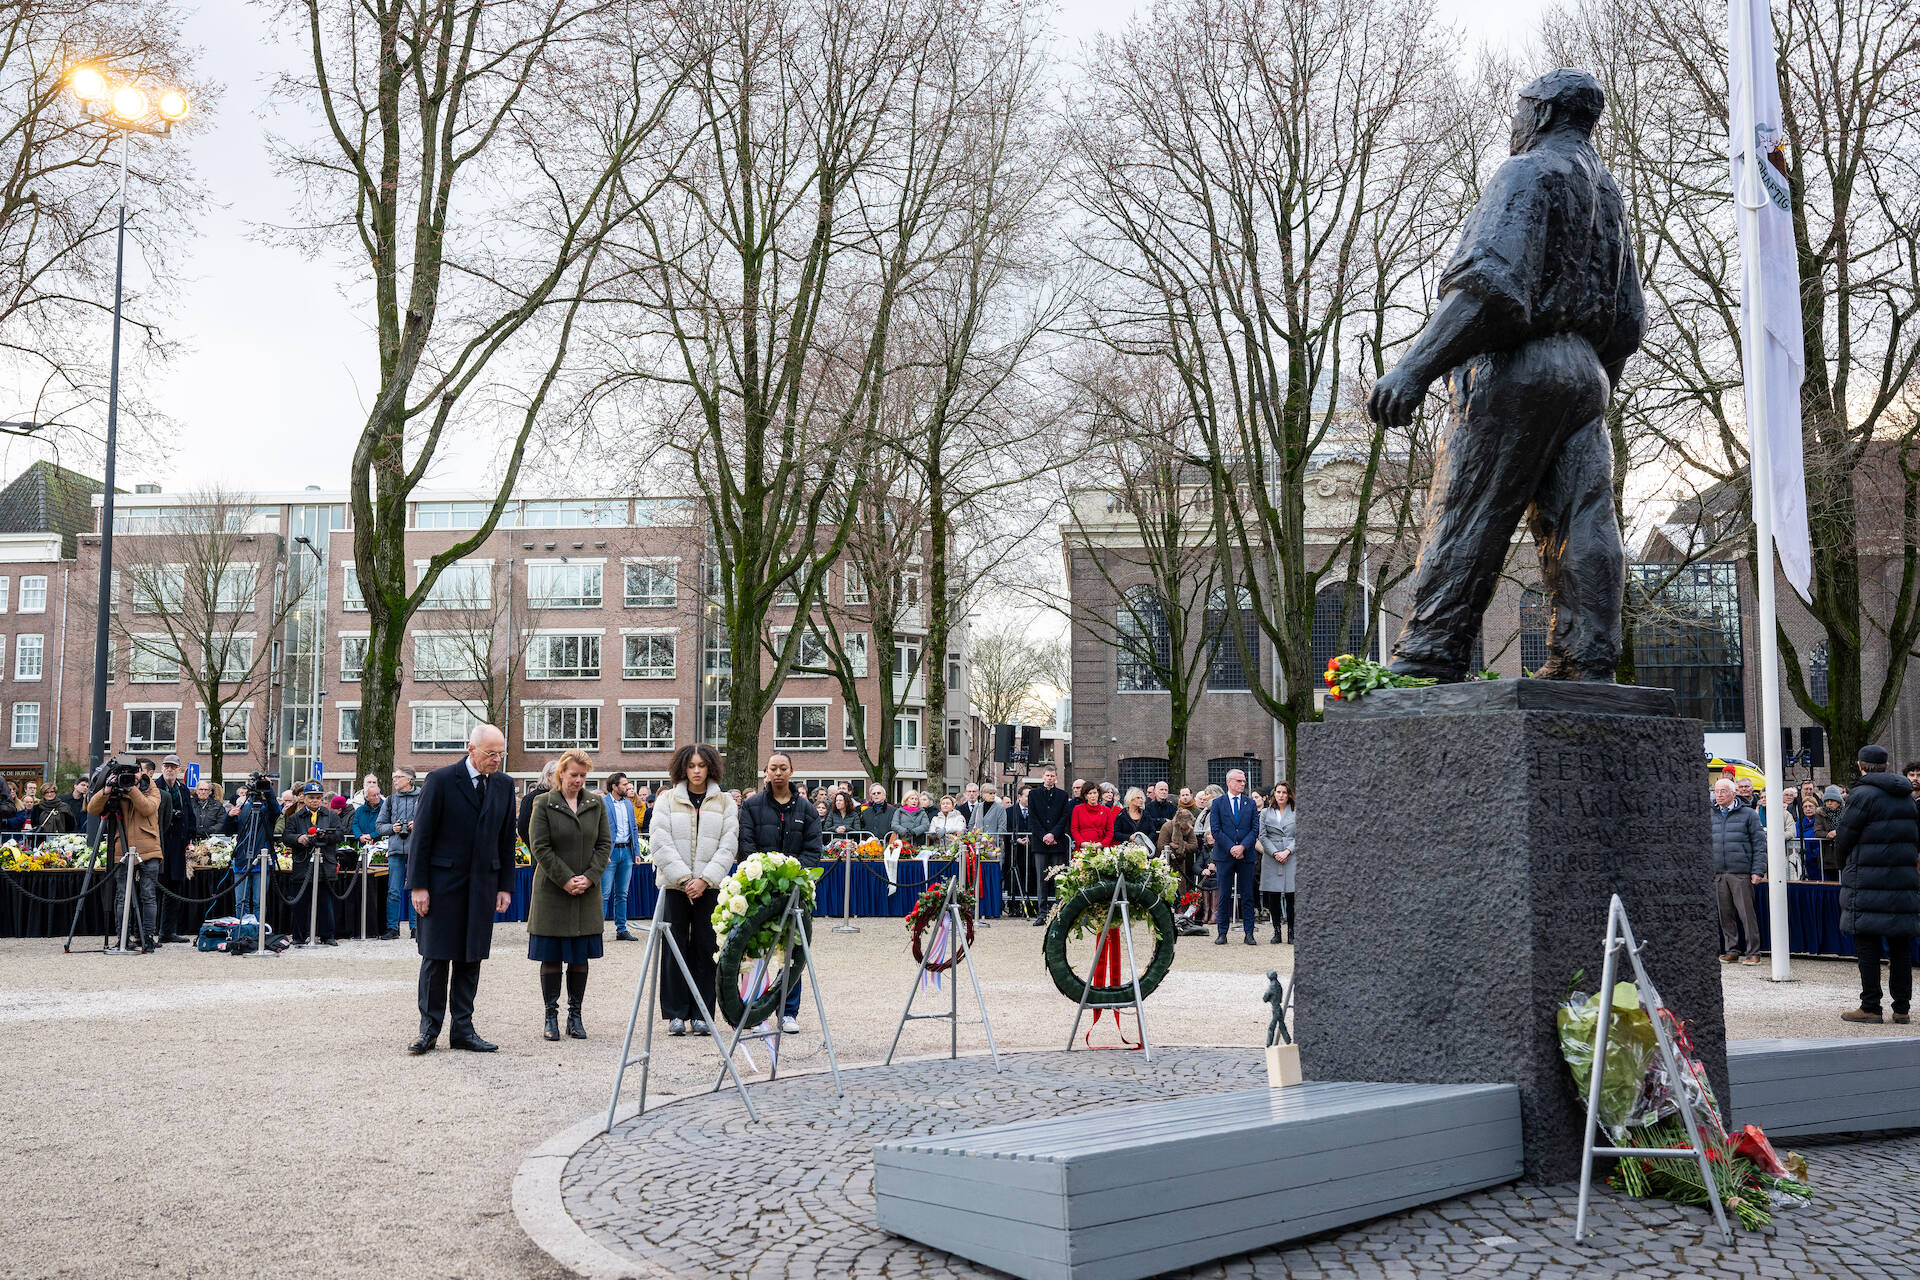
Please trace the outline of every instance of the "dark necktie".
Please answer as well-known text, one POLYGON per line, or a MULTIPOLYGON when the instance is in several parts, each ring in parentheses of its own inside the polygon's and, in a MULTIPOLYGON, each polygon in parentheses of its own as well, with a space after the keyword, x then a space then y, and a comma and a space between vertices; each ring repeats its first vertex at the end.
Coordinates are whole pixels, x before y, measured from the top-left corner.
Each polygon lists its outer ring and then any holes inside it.
POLYGON ((484 775, 480 775, 476 774, 473 780, 474 784, 474 788, 477 793, 482 790, 484 779, 484 775))

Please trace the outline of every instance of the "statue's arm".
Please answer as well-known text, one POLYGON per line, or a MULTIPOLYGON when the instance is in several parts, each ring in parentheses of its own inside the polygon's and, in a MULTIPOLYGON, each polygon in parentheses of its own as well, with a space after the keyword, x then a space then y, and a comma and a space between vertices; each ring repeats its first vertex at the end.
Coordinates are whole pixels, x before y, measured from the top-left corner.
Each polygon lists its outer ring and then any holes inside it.
POLYGON ((1369 416, 1381 425, 1406 426, 1412 419, 1433 380, 1479 353, 1509 345, 1511 336, 1503 316, 1489 307, 1477 296, 1464 290, 1454 290, 1447 294, 1397 365, 1376 384, 1369 401, 1369 416))

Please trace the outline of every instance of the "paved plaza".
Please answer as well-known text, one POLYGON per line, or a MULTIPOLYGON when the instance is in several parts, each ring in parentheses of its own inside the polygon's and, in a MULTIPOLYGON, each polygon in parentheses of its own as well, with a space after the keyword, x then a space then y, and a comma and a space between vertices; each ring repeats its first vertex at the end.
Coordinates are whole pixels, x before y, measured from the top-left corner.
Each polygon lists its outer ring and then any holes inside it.
MULTIPOLYGON (((222 1277, 248 1270, 281 1278, 412 1275, 480 1280, 558 1280, 572 1272, 530 1240, 514 1212, 515 1175, 533 1150, 603 1109, 643 948, 615 943, 594 969, 585 1009, 591 1040, 550 1045, 540 1039, 538 991, 521 926, 500 926, 482 981, 477 1022, 502 1051, 409 1058, 417 958, 407 943, 356 943, 262 960, 199 954, 174 945, 143 959, 60 954, 58 939, 0 940, 0 1125, 12 1177, 8 1181, 6 1277, 222 1277)), ((821 1136, 770 1181, 820 1206, 821 1221, 795 1233, 794 1248, 833 1239, 861 1275, 918 1274, 919 1263, 848 1216, 866 1199, 866 1171, 838 1163, 873 1139, 836 1133, 836 1116, 880 1113, 883 1099, 910 1098, 917 1117, 944 1098, 1000 1096, 999 1115, 1225 1087, 1254 1078, 1267 1009, 1260 1001, 1266 969, 1291 970, 1291 948, 1182 945, 1173 972, 1147 1005, 1158 1051, 1152 1068, 1130 1053, 1060 1054, 1073 1011, 1043 975, 1037 930, 1006 921, 979 933, 981 976, 1009 1073, 993 1080, 980 1060, 924 1061, 946 1038, 942 1023, 912 1027, 902 1052, 921 1056, 877 1088, 867 1066, 849 1070, 844 1103, 811 1074, 756 1089, 773 1113, 809 1110, 821 1136), (1204 1054, 1186 1045, 1238 1046, 1204 1054)), ((1511 1268, 1470 1274, 1548 1274, 1549 1259, 1567 1259, 1560 1199, 1511 1188, 1343 1233, 1261 1261, 1265 1274, 1281 1275, 1276 1259, 1333 1274, 1393 1274, 1473 1265, 1511 1268)), ((1879 1239, 1911 1240, 1920 1228, 1920 1150, 1910 1138, 1865 1147, 1809 1150, 1821 1198, 1793 1218, 1803 1256, 1780 1275, 1883 1275, 1866 1263, 1879 1239)), ((913 969, 899 922, 865 919, 857 936, 818 931, 818 955, 843 1064, 881 1061, 913 969)), ((1752 968, 1724 972, 1729 1024, 1735 1036, 1905 1034, 1908 1028, 1853 1028, 1835 1016, 1857 996, 1851 963, 1801 960, 1784 988, 1752 968)), ((778 1207, 758 1172, 728 1171, 712 1152, 680 1173, 714 1194, 674 1209, 680 1220, 711 1204, 778 1207)), ((1673 1247, 1702 1237, 1700 1215, 1608 1200, 1597 1217, 1604 1232, 1627 1221, 1684 1223, 1660 1239, 1669 1274, 1703 1274, 1673 1247)), ((704 1090, 716 1067, 711 1046, 659 1037, 655 1098, 704 1090)), ((743 1140, 738 1101, 689 1097, 648 1117, 712 1115, 719 1132, 743 1140)), ((755 1273, 739 1249, 680 1274, 781 1274, 769 1259, 755 1273)), ((824 1069, 819 1043, 803 1036, 786 1059, 795 1072, 824 1069)), ((1742 1239, 1740 1247, 1792 1259, 1786 1233, 1742 1239)), ((961 1029, 962 1054, 985 1050, 978 1027, 961 1029)), ((1728 1266, 1729 1272, 1767 1275, 1771 1261, 1728 1266)), ((991 1122, 954 1112, 951 1128, 991 1122)))
MULTIPOLYGON (((1264 1075, 1255 1056, 1239 1050, 1180 1048, 1157 1053, 1151 1065, 1133 1053, 1041 1052, 1012 1056, 998 1074, 984 1057, 870 1068, 844 1073, 844 1099, 819 1075, 780 1080, 755 1090, 762 1124, 749 1123, 737 1097, 726 1092, 683 1099, 582 1142, 557 1179, 560 1204, 597 1252, 572 1255, 593 1274, 755 1280, 765 1277, 990 1277, 1002 1274, 879 1231, 872 1226, 871 1149, 881 1141, 978 1125, 983 1117, 1009 1121, 1259 1085, 1264 1075)), ((1787 1144, 1806 1149, 1819 1190, 1808 1205, 1783 1210, 1771 1228, 1723 1243, 1707 1212, 1600 1193, 1591 1216, 1592 1238, 1583 1249, 1571 1245, 1577 1186, 1505 1186, 1277 1248, 1174 1274, 1197 1277, 1571 1277, 1605 1273, 1679 1280, 1705 1276, 1860 1277, 1911 1280, 1920 1212, 1920 1134, 1851 1143, 1787 1144)))

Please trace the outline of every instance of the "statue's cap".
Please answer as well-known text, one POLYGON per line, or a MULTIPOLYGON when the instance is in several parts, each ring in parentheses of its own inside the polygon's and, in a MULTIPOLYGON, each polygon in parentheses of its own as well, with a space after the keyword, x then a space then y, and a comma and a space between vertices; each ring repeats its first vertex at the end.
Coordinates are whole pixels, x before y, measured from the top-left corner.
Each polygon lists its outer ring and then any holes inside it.
POLYGON ((1589 129, 1596 123, 1605 105, 1604 91, 1597 80, 1589 73, 1576 68, 1557 68, 1538 77, 1519 92, 1519 98, 1547 103, 1559 108, 1573 121, 1589 129))

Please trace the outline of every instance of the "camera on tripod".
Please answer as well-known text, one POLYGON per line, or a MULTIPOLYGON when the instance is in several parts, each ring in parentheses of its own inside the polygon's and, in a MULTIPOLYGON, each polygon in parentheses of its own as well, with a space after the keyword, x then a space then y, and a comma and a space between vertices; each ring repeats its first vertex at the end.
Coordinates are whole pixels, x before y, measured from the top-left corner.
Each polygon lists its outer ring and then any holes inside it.
POLYGON ((138 785, 140 778, 140 770, 136 764, 115 759, 109 759, 103 763, 91 781, 91 786, 95 791, 104 789, 116 800, 124 797, 138 785))

